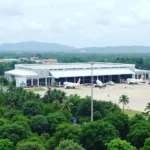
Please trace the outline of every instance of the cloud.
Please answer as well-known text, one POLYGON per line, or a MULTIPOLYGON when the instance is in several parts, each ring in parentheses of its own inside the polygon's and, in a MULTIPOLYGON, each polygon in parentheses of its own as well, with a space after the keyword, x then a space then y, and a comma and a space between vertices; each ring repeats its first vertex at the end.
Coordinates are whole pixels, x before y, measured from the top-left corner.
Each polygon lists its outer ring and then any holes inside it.
POLYGON ((0 15, 3 16, 1 15, 8 16, 13 16, 22 15, 22 11, 20 5, 20 1, 16 0, 8 0, 10 1, 6 0, 0 0, 0 15))
POLYGON ((132 12, 129 14, 135 17, 138 23, 139 22, 141 24, 149 24, 150 22, 150 1, 148 0, 141 0, 139 4, 135 5, 135 7, 131 8, 130 12, 132 12))
POLYGON ((113 0, 102 0, 104 1, 100 0, 96 3, 96 8, 100 10, 101 11, 109 11, 113 10, 113 9, 115 6, 115 1, 113 0))
POLYGON ((136 24, 136 20, 134 18, 123 16, 119 16, 117 19, 120 25, 123 26, 132 26, 136 24))
POLYGON ((109 19, 105 18, 100 18, 96 20, 96 23, 99 25, 105 25, 103 26, 107 25, 110 25, 111 23, 111 21, 109 19))
POLYGON ((142 40, 137 39, 136 36, 142 35, 142 38, 146 37, 146 39, 150 39, 149 31, 150 33, 150 25, 149 27, 150 19, 150 0, 127 0, 123 1, 119 0, 0 0, 0 42, 13 42, 35 40, 42 41, 55 42, 81 47, 90 45, 91 46, 120 45, 120 44, 124 45, 134 42, 133 45, 139 44, 142 40))

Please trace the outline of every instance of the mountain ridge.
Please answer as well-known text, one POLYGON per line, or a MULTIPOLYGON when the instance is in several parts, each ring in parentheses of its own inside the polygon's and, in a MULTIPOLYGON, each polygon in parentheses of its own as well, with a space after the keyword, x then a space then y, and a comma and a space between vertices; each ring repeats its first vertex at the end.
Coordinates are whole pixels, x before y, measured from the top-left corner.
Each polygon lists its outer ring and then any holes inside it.
POLYGON ((135 53, 133 52, 138 53, 150 53, 150 46, 109 46, 105 47, 92 47, 80 48, 80 51, 90 52, 92 51, 96 53, 135 53))
POLYGON ((23 51, 28 52, 26 51, 33 52, 40 52, 38 51, 49 52, 47 51, 53 52, 64 51, 76 49, 75 47, 65 45, 61 44, 53 43, 42 42, 30 41, 25 41, 27 42, 10 43, 8 43, 0 44, 0 51, 5 51, 12 52, 16 51, 14 52, 18 51, 25 52, 23 51))
POLYGON ((29 41, 25 41, 27 42, 9 43, 0 44, 0 52, 60 52, 81 53, 79 52, 86 53, 150 53, 150 46, 115 46, 97 47, 89 47, 77 48, 72 46, 62 45, 64 44, 52 43, 45 42, 29 41))

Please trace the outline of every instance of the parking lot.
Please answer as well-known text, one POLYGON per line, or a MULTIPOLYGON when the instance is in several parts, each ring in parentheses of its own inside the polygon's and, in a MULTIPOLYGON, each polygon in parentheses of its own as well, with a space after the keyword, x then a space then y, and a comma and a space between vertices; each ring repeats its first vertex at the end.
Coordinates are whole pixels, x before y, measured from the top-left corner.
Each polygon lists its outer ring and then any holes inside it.
MULTIPOLYGON (((111 101, 118 104, 119 98, 123 93, 129 97, 129 105, 126 106, 126 108, 133 110, 144 111, 145 108, 148 103, 149 101, 150 103, 150 86, 147 81, 146 83, 140 83, 136 85, 130 85, 123 83, 125 84, 115 84, 114 86, 108 85, 104 88, 93 88, 93 95, 94 99, 99 100, 111 101)), ((81 97, 90 96, 91 94, 91 87, 89 86, 85 86, 81 85, 75 89, 70 89, 58 88, 59 89, 67 93, 67 95, 73 94, 77 94, 81 96, 81 97)), ((123 105, 119 104, 121 108, 123 107, 121 106, 123 105)))

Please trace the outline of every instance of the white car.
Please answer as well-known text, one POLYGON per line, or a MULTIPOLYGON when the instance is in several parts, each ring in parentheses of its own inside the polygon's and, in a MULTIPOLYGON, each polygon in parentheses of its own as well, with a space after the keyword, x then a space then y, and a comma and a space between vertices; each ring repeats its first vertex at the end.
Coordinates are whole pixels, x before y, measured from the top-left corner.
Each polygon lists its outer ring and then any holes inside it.
POLYGON ((110 85, 114 85, 116 84, 112 81, 109 81, 105 84, 110 85))

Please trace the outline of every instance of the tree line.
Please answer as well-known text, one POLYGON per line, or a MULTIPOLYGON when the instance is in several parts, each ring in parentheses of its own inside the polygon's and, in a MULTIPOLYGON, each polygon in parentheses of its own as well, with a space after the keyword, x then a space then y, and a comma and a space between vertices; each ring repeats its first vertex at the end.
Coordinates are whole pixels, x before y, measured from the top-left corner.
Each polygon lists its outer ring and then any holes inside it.
MULTIPOLYGON (((0 93, 0 150, 61 150, 75 150, 73 149, 82 150, 127 150, 125 149, 133 150, 137 149, 146 150, 150 147, 150 125, 149 118, 147 121, 143 115, 136 114, 133 118, 129 118, 119 107, 118 105, 111 102, 104 101, 98 100, 94 100, 93 106, 94 108, 94 122, 90 122, 91 106, 91 100, 89 96, 82 98, 78 95, 73 95, 67 96, 66 93, 56 89, 48 90, 43 98, 39 96, 41 95, 26 91, 22 88, 18 88, 10 86, 7 92, 3 93, 0 93), (73 120, 76 119, 76 122, 73 120)), ((124 107, 129 102, 129 97, 122 95, 118 98, 118 102, 122 103, 124 107)), ((147 109, 147 113, 149 113, 150 108, 148 104, 147 109)))
MULTIPOLYGON (((150 54, 132 54, 134 55, 128 54, 119 54, 101 53, 103 54, 95 53, 38 53, 34 55, 31 53, 23 53, 17 54, 13 53, 2 53, 1 55, 0 53, 0 58, 16 58, 25 57, 29 58, 33 56, 36 56, 40 58, 41 59, 50 58, 54 58, 58 59, 58 62, 65 63, 85 62, 107 62, 120 63, 135 64, 136 66, 136 68, 143 69, 150 69, 150 54)), ((0 62, 0 75, 4 75, 4 72, 10 70, 14 69, 15 64, 22 63, 29 64, 36 63, 32 61, 23 61, 21 62, 0 62)))

